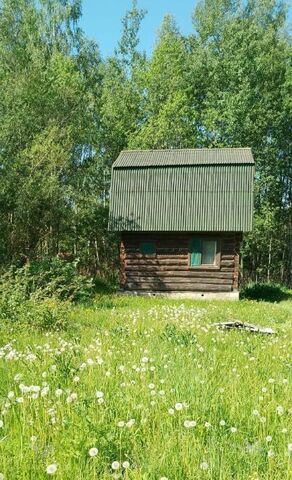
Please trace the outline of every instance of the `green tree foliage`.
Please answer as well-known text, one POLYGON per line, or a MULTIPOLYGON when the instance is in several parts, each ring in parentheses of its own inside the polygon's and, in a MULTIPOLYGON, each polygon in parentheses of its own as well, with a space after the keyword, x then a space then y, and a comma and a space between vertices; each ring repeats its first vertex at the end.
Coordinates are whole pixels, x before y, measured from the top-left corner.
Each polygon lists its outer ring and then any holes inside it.
POLYGON ((100 57, 96 45, 87 41, 76 25, 81 13, 80 1, 28 0, 24 1, 4 0, 0 4, 1 8, 0 25, 0 84, 1 88, 0 111, 1 120, 0 137, 1 190, 0 194, 1 210, 1 236, 0 253, 2 262, 16 261, 22 258, 36 258, 46 255, 54 255, 63 249, 73 251, 76 255, 92 253, 92 258, 99 254, 100 237, 106 235, 106 221, 107 209, 103 199, 105 184, 99 154, 98 132, 101 89, 100 57), (91 223, 90 235, 84 225, 91 223))
POLYGON ((194 146, 194 129, 196 125, 196 113, 192 107, 191 96, 193 87, 191 77, 189 47, 189 41, 180 34, 174 20, 171 16, 167 16, 164 20, 153 55, 148 64, 141 83, 144 94, 143 103, 143 118, 135 132, 131 135, 130 146, 138 148, 180 148, 194 146))
POLYGON ((139 41, 139 29, 146 12, 137 8, 137 1, 133 1, 131 10, 127 12, 122 22, 123 27, 121 39, 114 56, 107 59, 102 67, 103 75, 101 105, 101 148, 108 165, 112 164, 119 154, 121 150, 128 147, 130 137, 136 133, 137 125, 141 123, 143 116, 143 87, 141 80, 146 70, 146 59, 145 54, 141 54, 138 49, 139 41))

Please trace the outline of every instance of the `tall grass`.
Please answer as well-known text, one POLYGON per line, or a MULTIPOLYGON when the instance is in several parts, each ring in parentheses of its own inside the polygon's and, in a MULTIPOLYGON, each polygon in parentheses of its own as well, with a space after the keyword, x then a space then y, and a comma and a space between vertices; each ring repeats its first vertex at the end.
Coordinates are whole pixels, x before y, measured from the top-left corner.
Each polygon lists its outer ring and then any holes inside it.
POLYGON ((74 329, 63 332, 42 333, 32 329, 2 326, 0 344, 0 477, 9 480, 46 479, 51 477, 62 480, 97 479, 168 480, 231 480, 287 480, 292 478, 292 376, 291 372, 292 302, 272 304, 243 301, 235 303, 221 302, 183 302, 115 297, 102 297, 90 308, 73 307, 74 329), (265 336, 236 331, 217 331, 211 323, 231 319, 237 319, 273 327, 278 331, 276 336, 265 336))

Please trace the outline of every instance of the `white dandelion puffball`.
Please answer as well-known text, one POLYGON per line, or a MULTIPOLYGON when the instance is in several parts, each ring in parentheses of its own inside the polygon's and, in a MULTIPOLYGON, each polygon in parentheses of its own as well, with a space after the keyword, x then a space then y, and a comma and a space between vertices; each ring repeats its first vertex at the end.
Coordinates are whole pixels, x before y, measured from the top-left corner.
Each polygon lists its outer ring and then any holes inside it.
POLYGON ((4 480, 5 477, 4 476, 1 472, 0 474, 0 480, 4 480))
POLYGON ((130 463, 128 461, 124 461, 122 464, 122 465, 124 469, 128 469, 130 467, 130 463))
POLYGON ((270 458, 274 456, 274 451, 271 449, 270 449, 267 454, 268 456, 268 458, 270 458))
POLYGON ((219 426, 225 426, 226 424, 225 420, 220 420, 219 424, 221 425, 219 426))
POLYGON ((98 453, 98 449, 95 447, 93 447, 89 449, 89 455, 90 457, 94 457, 97 456, 98 453))
POLYGON ((46 470, 47 474, 52 475, 56 473, 57 469, 57 465, 54 463, 55 464, 51 464, 47 466, 46 470))
POLYGON ((160 477, 160 479, 158 480, 168 480, 168 478, 166 477, 160 477))
POLYGON ((200 465, 200 468, 203 470, 208 470, 209 467, 208 463, 204 461, 204 463, 203 461, 200 465))
POLYGON ((284 410, 283 406, 279 405, 276 409, 277 414, 280 416, 284 414, 284 410))
POLYGON ((288 446, 288 452, 292 452, 292 443, 289 443, 288 446))
POLYGON ((97 391, 96 394, 96 398, 98 398, 99 399, 104 397, 104 393, 101 391, 97 391))
POLYGON ((196 426, 196 421, 192 420, 185 420, 184 423, 184 427, 187 428, 192 428, 196 426))
POLYGON ((113 461, 111 466, 113 470, 118 470, 120 467, 120 463, 117 461, 113 461))
POLYGON ((268 442, 268 443, 272 441, 272 436, 268 435, 266 438, 266 442, 268 442))
POLYGON ((63 390, 62 389, 58 389, 55 391, 55 395, 58 397, 59 397, 63 394, 63 390))
POLYGON ((236 433, 237 432, 237 428, 235 427, 231 427, 230 429, 231 433, 236 433))
POLYGON ((176 412, 175 411, 173 408, 169 408, 168 411, 169 414, 172 415, 176 412))
POLYGON ((178 411, 182 410, 183 408, 183 404, 181 403, 176 403, 175 405, 175 409, 178 411))

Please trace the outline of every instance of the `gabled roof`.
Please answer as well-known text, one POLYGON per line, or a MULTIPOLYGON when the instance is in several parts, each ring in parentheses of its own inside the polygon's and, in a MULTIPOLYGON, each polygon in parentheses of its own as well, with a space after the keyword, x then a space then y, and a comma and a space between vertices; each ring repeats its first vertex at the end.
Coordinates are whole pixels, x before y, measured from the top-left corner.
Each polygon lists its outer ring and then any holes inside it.
POLYGON ((161 150, 126 150, 121 152, 118 158, 113 164, 113 168, 141 167, 160 166, 167 166, 200 165, 210 165, 233 164, 254 164, 252 153, 250 148, 215 148, 209 149, 205 148, 203 149, 183 149, 179 150, 175 149, 161 150))
POLYGON ((220 149, 155 150, 135 151, 123 151, 113 165, 111 185, 110 216, 109 229, 117 231, 200 231, 204 232, 229 231, 249 231, 252 227, 254 162, 250 148, 220 149))

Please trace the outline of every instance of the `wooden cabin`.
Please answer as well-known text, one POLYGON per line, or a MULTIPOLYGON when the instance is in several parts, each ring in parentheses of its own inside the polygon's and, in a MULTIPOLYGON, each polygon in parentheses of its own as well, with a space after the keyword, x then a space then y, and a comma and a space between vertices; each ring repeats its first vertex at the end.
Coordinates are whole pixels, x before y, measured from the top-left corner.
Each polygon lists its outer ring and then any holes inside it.
POLYGON ((124 292, 153 295, 164 294, 183 297, 238 298, 240 257, 240 249, 243 233, 252 230, 254 162, 250 148, 223 148, 221 149, 200 149, 123 151, 113 165, 112 174, 109 229, 120 232, 121 286, 124 292))

